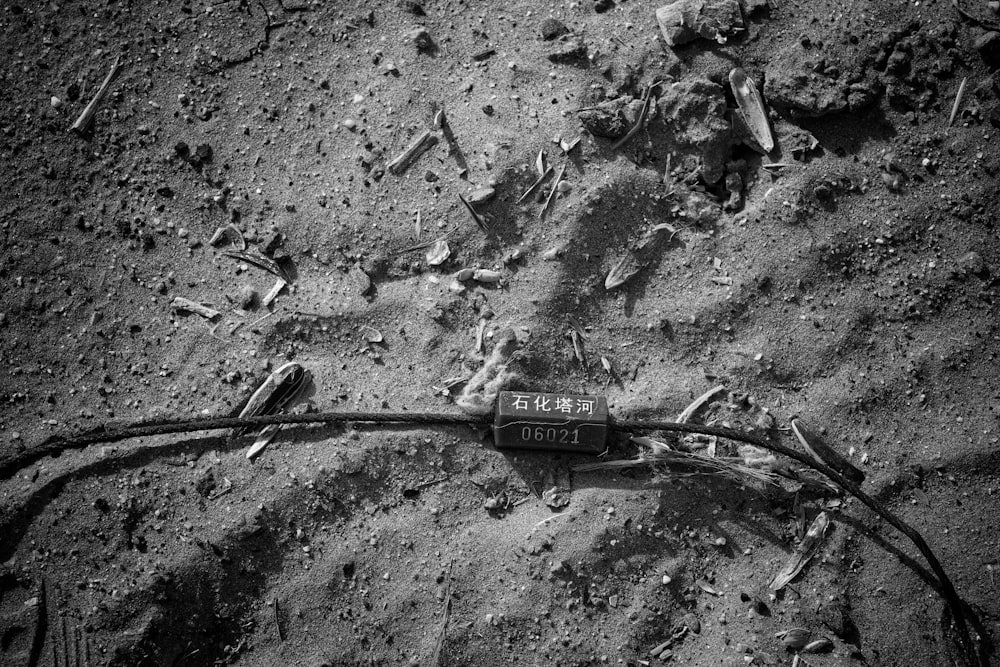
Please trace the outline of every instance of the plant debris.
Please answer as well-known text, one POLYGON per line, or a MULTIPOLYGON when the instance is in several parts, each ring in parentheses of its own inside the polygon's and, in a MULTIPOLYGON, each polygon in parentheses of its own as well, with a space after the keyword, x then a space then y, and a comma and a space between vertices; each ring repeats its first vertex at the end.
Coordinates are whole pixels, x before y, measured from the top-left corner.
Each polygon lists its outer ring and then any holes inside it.
POLYGON ((264 256, 246 252, 228 251, 223 253, 228 257, 242 261, 271 273, 286 283, 290 285, 293 281, 289 275, 276 261, 264 256))
POLYGON ((780 590, 795 578, 815 555, 821 546, 830 522, 829 514, 823 511, 814 519, 805 536, 796 547, 793 553, 782 568, 776 575, 769 585, 772 590, 780 590))
POLYGON ((425 152, 429 150, 439 142, 438 133, 427 130, 422 133, 414 140, 410 146, 387 164, 388 171, 397 176, 404 174, 411 165, 425 152))
POLYGON ((729 74, 729 81, 741 115, 757 144, 762 150, 764 154, 770 153, 774 148, 775 144, 763 102, 754 83, 741 68, 737 67, 731 70, 729 74))
POLYGON ((490 233, 491 231, 489 224, 483 215, 478 213, 470 203, 460 193, 458 196, 465 208, 476 224, 483 232, 490 233))
MULTIPOLYGON (((262 382, 250 397, 238 416, 243 417, 278 414, 295 403, 302 395, 309 381, 309 374, 297 362, 288 362, 275 370, 262 382)), ((277 429, 268 430, 266 427, 258 436, 257 441, 247 450, 246 457, 251 460, 260 454, 276 433, 277 429)), ((247 429, 240 429, 237 434, 245 433, 247 429)))
POLYGON ((174 311, 190 312, 201 316, 209 320, 213 320, 222 316, 219 311, 183 297, 175 297, 170 305, 174 311))

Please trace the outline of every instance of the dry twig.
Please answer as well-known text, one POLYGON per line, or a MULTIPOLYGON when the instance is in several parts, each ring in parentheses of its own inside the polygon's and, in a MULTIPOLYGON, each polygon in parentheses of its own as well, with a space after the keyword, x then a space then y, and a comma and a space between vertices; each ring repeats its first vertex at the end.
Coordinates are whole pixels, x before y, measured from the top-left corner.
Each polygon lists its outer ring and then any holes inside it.
POLYGON ((120 58, 117 57, 110 70, 97 92, 71 127, 71 130, 84 134, 89 130, 91 126, 98 107, 106 95, 110 86, 117 77, 121 69, 120 58))

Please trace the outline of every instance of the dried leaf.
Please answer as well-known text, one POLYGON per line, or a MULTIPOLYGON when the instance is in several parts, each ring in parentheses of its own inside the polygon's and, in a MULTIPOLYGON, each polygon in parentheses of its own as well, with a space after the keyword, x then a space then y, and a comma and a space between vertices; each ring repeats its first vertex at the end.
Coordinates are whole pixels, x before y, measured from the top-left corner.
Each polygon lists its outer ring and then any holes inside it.
POLYGON ((543 149, 540 150, 536 158, 535 164, 536 170, 539 176, 544 176, 549 170, 546 161, 546 157, 543 149))
POLYGON ((803 539, 796 547, 793 553, 784 566, 778 573, 769 585, 772 590, 780 590, 797 576, 816 553, 821 545, 830 522, 829 514, 823 511, 815 518, 803 539))
POLYGON ((230 251, 224 253, 226 256, 240 260, 269 272, 289 284, 293 282, 287 272, 275 261, 267 257, 246 252, 230 251))
POLYGON ((608 374, 613 376, 614 374, 613 368, 611 363, 605 356, 601 356, 600 358, 602 366, 608 374))
POLYGON ((803 652, 810 653, 824 653, 833 649, 833 644, 831 640, 825 637, 807 643, 803 648, 803 652))
POLYGON ((426 254, 427 263, 432 266, 438 266, 444 263, 450 256, 451 252, 449 244, 443 239, 438 239, 426 254))
POLYGON ((700 589, 709 594, 717 596, 722 596, 723 594, 712 586, 709 582, 703 579, 698 579, 695 583, 700 589))
MULTIPOLYGON (((254 392, 238 416, 242 418, 270 414, 276 414, 299 397, 306 386, 308 381, 308 374, 297 362, 288 362, 277 369, 268 376, 254 392)), ((245 428, 239 432, 246 432, 245 428)))
POLYGON ((282 424, 271 424, 264 427, 259 433, 253 444, 248 449, 245 455, 248 460, 252 460, 258 456, 270 443, 282 428, 282 424))
POLYGON ((783 642, 788 648, 795 649, 801 649, 807 644, 811 635, 810 631, 804 628, 793 628, 775 633, 775 637, 783 642))
POLYGON ((624 284, 629 280, 640 272, 643 267, 630 249, 621 257, 608 274, 605 281, 605 288, 609 291, 614 289, 624 284))
POLYGON ((414 226, 415 230, 415 235, 418 240, 422 233, 422 219, 421 212, 417 209, 415 216, 414 226))
POLYGON ((755 140, 765 154, 770 153, 774 148, 774 140, 760 94, 758 92, 753 80, 747 77, 745 71, 738 67, 731 70, 729 78, 733 94, 736 100, 741 115, 747 127, 755 140))

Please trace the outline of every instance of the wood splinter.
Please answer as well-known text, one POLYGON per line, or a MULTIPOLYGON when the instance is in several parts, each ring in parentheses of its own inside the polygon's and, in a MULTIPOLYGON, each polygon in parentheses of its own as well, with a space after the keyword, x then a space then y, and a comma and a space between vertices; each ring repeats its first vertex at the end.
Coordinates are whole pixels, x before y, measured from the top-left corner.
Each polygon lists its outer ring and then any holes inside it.
POLYGON ((222 315, 219 311, 183 297, 175 297, 172 302, 171 306, 174 311, 190 312, 196 314, 209 320, 214 320, 222 315))
POLYGON ((419 136, 405 151, 388 163, 387 167, 391 173, 398 176, 403 174, 419 156, 437 144, 439 140, 437 133, 427 130, 419 136))
POLYGON ((89 130, 91 126, 98 107, 106 95, 110 86, 117 77, 121 69, 120 59, 117 57, 110 71, 94 96, 77 119, 73 124, 70 129, 80 134, 84 134, 89 130))

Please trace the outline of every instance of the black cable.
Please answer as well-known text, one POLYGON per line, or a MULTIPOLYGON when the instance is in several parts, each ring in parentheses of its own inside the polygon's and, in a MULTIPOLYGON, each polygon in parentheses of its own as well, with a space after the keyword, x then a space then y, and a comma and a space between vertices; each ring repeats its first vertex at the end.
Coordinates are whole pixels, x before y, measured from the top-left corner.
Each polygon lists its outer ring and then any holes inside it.
MULTIPOLYGON (((262 415, 250 417, 205 417, 177 420, 163 419, 142 421, 124 424, 104 424, 85 432, 73 435, 53 435, 35 447, 0 458, 0 479, 6 479, 15 472, 47 456, 100 443, 115 442, 136 437, 236 428, 259 427, 275 424, 303 424, 356 423, 490 426, 489 418, 453 413, 406 413, 327 412, 323 413, 262 415)), ((714 436, 750 444, 795 460, 817 471, 854 496, 911 540, 924 557, 939 580, 941 594, 951 611, 961 644, 970 665, 985 665, 971 639, 962 601, 936 556, 919 533, 862 490, 859 485, 828 466, 799 451, 748 433, 721 427, 674 422, 613 420, 610 426, 614 430, 622 432, 664 431, 714 436)))

